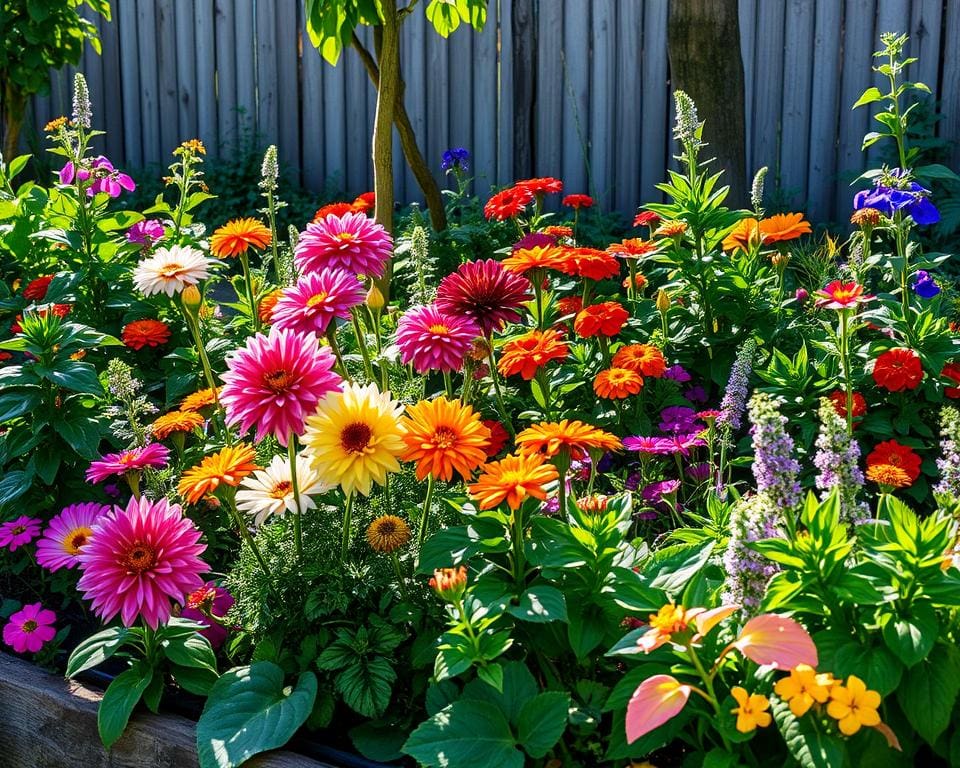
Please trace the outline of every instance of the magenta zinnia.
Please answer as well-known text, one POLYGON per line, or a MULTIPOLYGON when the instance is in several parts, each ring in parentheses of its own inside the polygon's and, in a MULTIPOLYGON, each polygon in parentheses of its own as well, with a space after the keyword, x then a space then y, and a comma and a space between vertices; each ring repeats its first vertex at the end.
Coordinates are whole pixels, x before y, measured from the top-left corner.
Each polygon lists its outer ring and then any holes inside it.
POLYGON ((145 468, 161 468, 167 465, 169 458, 169 450, 164 446, 158 443, 150 443, 145 446, 107 455, 96 461, 92 462, 86 473, 87 482, 97 483, 115 475, 123 475, 131 471, 139 471, 145 468))
POLYGON ((44 645, 55 637, 56 631, 52 625, 56 619, 56 615, 53 611, 43 608, 41 603, 27 604, 19 611, 12 614, 8 622, 3 629, 3 637, 4 643, 11 647, 18 653, 35 653, 40 651, 44 645))
POLYGON ((31 518, 27 516, 21 516, 13 520, 0 525, 0 548, 5 548, 12 552, 21 546, 29 543, 40 535, 41 519, 31 518))
POLYGON ((285 289, 273 308, 271 317, 273 326, 282 329, 290 329, 304 333, 325 333, 335 318, 350 319, 350 309, 363 303, 367 292, 355 274, 339 269, 325 269, 319 272, 308 273, 301 277, 294 286, 285 289))
POLYGON ((100 516, 110 510, 109 506, 89 502, 68 506, 51 519, 36 547, 36 558, 39 565, 50 571, 56 571, 62 568, 74 568, 79 562, 78 557, 82 546, 87 544, 92 534, 92 528, 100 516))
POLYGON ((839 310, 855 308, 860 304, 871 300, 875 297, 864 293, 864 286, 854 282, 845 283, 839 280, 834 280, 821 290, 816 292, 818 307, 839 310))
POLYGON ((285 447, 291 434, 302 435, 306 417, 314 412, 319 401, 327 394, 340 388, 341 378, 331 370, 336 360, 328 348, 321 348, 315 335, 272 327, 268 336, 258 334, 248 339, 246 347, 235 351, 227 358, 228 370, 223 376, 225 384, 220 395, 220 401, 225 410, 228 424, 240 423, 240 432, 245 433, 255 426, 257 442, 267 434, 273 434, 285 447))
POLYGON ((530 298, 530 282, 525 278, 504 269, 502 264, 492 259, 463 263, 457 271, 443 278, 437 290, 436 306, 443 312, 447 314, 472 318, 486 335, 508 322, 515 322, 520 319, 518 308, 530 298))
POLYGON ((480 327, 470 317, 445 314, 434 305, 410 308, 400 319, 397 326, 396 341, 403 364, 412 364, 415 371, 422 374, 431 371, 454 372, 460 370, 465 357, 470 350, 473 342, 480 334, 480 327))
POLYGON ((302 273, 318 272, 328 267, 337 267, 352 273, 379 277, 383 275, 385 265, 391 254, 392 242, 390 235, 381 225, 363 213, 346 213, 341 216, 331 214, 316 222, 309 224, 299 238, 295 250, 295 262, 302 273))
POLYGON ((207 548, 200 541, 201 533, 190 519, 184 516, 181 507, 162 498, 155 502, 144 497, 131 499, 126 508, 115 507, 113 511, 103 515, 93 527, 93 534, 78 556, 83 573, 77 587, 91 603, 94 611, 106 623, 119 613, 124 626, 132 626, 139 615, 153 630, 170 619, 172 602, 183 605, 188 594, 202 585, 201 574, 210 569, 198 556, 207 548))

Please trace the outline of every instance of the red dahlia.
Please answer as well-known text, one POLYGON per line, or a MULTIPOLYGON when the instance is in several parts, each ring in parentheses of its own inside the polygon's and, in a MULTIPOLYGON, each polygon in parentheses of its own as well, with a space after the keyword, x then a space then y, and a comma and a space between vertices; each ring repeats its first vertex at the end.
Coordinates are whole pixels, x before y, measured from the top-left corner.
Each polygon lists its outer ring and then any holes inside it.
POLYGON ((504 269, 501 263, 491 259, 463 263, 457 271, 443 278, 438 287, 435 304, 443 313, 473 318, 486 336, 507 322, 514 322, 520 319, 519 309, 530 297, 531 284, 527 279, 504 269))

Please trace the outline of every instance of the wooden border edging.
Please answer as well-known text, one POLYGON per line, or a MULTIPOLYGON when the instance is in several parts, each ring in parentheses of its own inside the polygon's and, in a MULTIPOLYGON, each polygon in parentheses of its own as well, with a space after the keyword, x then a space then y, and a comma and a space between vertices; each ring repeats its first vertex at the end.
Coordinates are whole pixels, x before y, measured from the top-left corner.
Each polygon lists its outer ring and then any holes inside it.
MULTIPOLYGON (((197 768, 194 723, 184 717, 166 714, 154 715, 139 707, 132 717, 126 732, 109 753, 104 750, 97 733, 96 712, 102 694, 79 683, 50 674, 23 660, 0 653, 0 761, 4 768, 197 768)), ((335 768, 328 764, 286 751, 275 751, 254 757, 246 764, 252 768, 335 768)))

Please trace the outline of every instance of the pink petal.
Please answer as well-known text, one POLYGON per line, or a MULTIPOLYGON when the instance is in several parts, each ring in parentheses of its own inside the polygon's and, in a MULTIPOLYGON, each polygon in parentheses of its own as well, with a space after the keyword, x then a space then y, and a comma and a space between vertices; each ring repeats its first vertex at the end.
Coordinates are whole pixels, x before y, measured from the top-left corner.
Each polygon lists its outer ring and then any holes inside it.
POLYGON ((629 702, 626 715, 626 732, 628 745, 671 719, 682 711, 692 690, 690 686, 682 684, 670 675, 656 675, 647 679, 637 688, 629 702))
POLYGON ((696 615, 695 622, 699 636, 706 636, 716 626, 723 620, 737 611, 741 607, 738 605, 722 605, 718 607, 696 615))
POLYGON ((817 649, 812 639, 805 629, 795 620, 773 614, 764 614, 749 620, 732 646, 739 650, 749 659, 760 665, 768 665, 783 669, 791 669, 801 664, 805 664, 815 668, 818 663, 817 649))

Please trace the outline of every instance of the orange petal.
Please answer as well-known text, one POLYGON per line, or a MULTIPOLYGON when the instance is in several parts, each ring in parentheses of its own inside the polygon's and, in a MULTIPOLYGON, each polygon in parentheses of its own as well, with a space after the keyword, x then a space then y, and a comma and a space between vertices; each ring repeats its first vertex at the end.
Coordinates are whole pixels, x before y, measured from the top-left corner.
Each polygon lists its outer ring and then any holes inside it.
POLYGON ((808 632, 795 620, 773 614, 763 614, 749 620, 742 630, 736 641, 731 645, 739 650, 749 659, 760 665, 768 665, 783 669, 791 669, 803 663, 815 668, 818 663, 817 649, 808 632))
POLYGON ((891 728, 885 723, 882 722, 872 727, 883 735, 887 742, 889 747, 898 751, 902 752, 902 748, 898 739, 898 738, 891 728))
POLYGON ((684 708, 692 689, 689 685, 682 684, 670 675, 656 675, 647 679, 637 688, 629 702, 626 715, 626 728, 627 742, 631 743, 673 718, 684 708))
POLYGON ((695 617, 695 622, 699 635, 705 636, 716 626, 727 617, 739 610, 740 606, 736 605, 722 605, 718 607, 699 614, 695 617))

